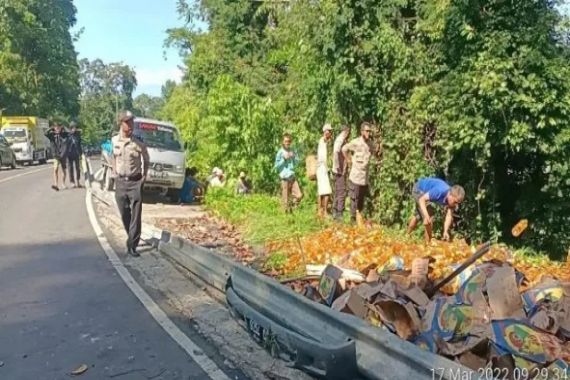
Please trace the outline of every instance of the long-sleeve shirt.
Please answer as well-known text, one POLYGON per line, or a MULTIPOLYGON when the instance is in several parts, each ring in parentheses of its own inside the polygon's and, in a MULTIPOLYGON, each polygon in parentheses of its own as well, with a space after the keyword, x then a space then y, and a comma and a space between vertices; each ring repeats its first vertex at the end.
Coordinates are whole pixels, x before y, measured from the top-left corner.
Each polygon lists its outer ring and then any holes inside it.
POLYGON ((368 180, 369 162, 374 149, 370 140, 365 141, 362 136, 352 140, 341 149, 343 153, 353 152, 352 165, 349 176, 349 180, 356 185, 364 186, 368 184, 368 180))
POLYGON ((71 158, 76 158, 80 157, 83 152, 82 149, 80 132, 76 132, 72 133, 69 133, 68 140, 68 156, 71 158))
POLYGON ((276 155, 274 168, 275 167, 279 174, 279 177, 284 180, 288 180, 294 178, 295 174, 295 169, 299 161, 297 154, 293 152, 294 156, 291 158, 285 158, 285 153, 292 152, 292 150, 287 150, 283 147, 279 149, 276 155))
POLYGON ((346 170, 346 165, 344 157, 342 151, 342 147, 344 146, 346 137, 345 132, 341 132, 337 137, 334 142, 333 149, 333 161, 332 172, 335 174, 344 174, 346 170))
POLYGON ((51 149, 54 156, 59 159, 63 159, 67 157, 68 151, 68 133, 62 130, 60 133, 56 133, 53 129, 49 129, 45 135, 50 141, 51 145, 51 149))
POLYGON ((194 200, 194 196, 193 191, 200 186, 198 182, 193 178, 193 177, 190 176, 186 177, 184 181, 183 186, 180 192, 180 200, 184 203, 192 203, 194 200))

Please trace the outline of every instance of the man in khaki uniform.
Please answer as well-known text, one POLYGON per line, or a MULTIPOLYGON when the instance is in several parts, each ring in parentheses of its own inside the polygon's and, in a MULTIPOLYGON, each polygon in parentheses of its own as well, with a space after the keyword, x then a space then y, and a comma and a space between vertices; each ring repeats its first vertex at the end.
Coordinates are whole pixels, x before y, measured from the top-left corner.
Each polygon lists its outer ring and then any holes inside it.
POLYGON ((150 161, 146 145, 133 135, 134 121, 133 115, 128 111, 121 114, 119 119, 120 133, 112 138, 113 152, 113 170, 116 177, 116 186, 115 197, 121 216, 124 227, 128 235, 127 244, 127 250, 128 254, 135 257, 139 256, 137 249, 141 233, 142 201, 142 188, 147 176, 150 161))
POLYGON ((349 188, 351 200, 351 220, 354 224, 356 220, 356 211, 362 212, 364 204, 365 198, 368 192, 368 175, 370 159, 374 150, 370 137, 371 133, 371 125, 365 121, 361 126, 361 136, 351 141, 342 147, 342 152, 344 157, 347 162, 352 164, 349 176, 349 188), (348 154, 352 152, 352 157, 348 154))

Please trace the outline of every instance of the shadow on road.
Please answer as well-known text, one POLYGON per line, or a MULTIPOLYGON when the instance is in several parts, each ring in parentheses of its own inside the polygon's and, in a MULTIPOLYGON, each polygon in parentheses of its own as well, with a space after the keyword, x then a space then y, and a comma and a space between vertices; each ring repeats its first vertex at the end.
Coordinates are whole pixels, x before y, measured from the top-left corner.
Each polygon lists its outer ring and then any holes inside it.
POLYGON ((166 378, 207 378, 206 374, 165 334, 121 280, 95 240, 64 240, 50 244, 20 244, 14 245, 0 244, 0 287, 2 294, 0 301, 0 341, 8 344, 0 344, 0 360, 4 363, 0 370, 0 379, 64 379, 74 369, 85 363, 89 369, 82 378, 97 379, 119 376, 123 373, 139 372, 147 378, 162 376, 166 378))

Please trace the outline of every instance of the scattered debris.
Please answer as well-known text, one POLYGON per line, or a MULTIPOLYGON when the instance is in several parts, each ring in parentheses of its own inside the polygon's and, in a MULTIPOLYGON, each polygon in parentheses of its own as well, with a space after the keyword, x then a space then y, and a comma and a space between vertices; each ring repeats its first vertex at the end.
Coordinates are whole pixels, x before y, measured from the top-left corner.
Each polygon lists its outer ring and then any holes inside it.
POLYGON ((148 370, 141 368, 135 368, 137 369, 133 369, 120 372, 108 375, 109 378, 115 378, 130 374, 140 372, 144 372, 148 370))
MULTIPOLYGON (((279 276, 303 271, 306 264, 334 264, 347 269, 353 269, 368 275, 371 266, 382 272, 384 265, 391 264, 386 270, 400 270, 401 266, 393 266, 402 260, 413 270, 411 263, 417 258, 430 258, 430 280, 442 279, 454 271, 459 263, 463 263, 476 252, 476 247, 471 246, 463 240, 448 242, 434 241, 429 244, 402 240, 402 236, 393 236, 378 226, 366 227, 366 231, 357 227, 335 226, 300 239, 300 244, 294 239, 266 243, 267 252, 287 252, 287 260, 279 276)), ((524 286, 531 286, 539 282, 543 274, 547 273, 560 279, 570 279, 570 262, 556 262, 546 259, 540 260, 527 258, 523 255, 513 254, 504 245, 492 245, 484 259, 489 261, 496 260, 510 263, 520 273, 524 273, 528 281, 524 286)), ((449 292, 454 289, 454 281, 442 290, 449 292)), ((463 272, 459 277, 469 276, 469 273, 463 272)), ((455 282, 461 280, 456 277, 455 282)))
MULTIPOLYGON (((356 227, 336 226, 307 237, 267 243, 266 252, 286 252, 286 261, 281 269, 270 272, 271 276, 306 275, 282 282, 312 301, 324 304, 338 311, 355 315, 424 349, 451 359, 472 369, 499 369, 512 375, 516 369, 530 373, 555 374, 554 379, 567 377, 570 358, 570 263, 530 260, 509 251, 505 246, 486 244, 479 247, 470 246, 465 241, 422 243, 401 241, 401 236, 392 236, 380 228, 359 220, 356 227)), ((215 218, 159 220, 158 226, 185 237, 204 247, 216 247, 216 251, 248 265, 260 256, 241 239, 239 232, 232 226, 215 218)), ((523 219, 512 231, 513 236, 521 236, 529 222, 523 219)))
POLYGON ((81 364, 81 365, 72 371, 71 370, 71 375, 72 375, 76 376, 81 375, 87 371, 88 370, 88 366, 85 364, 81 364))
POLYGON ((155 225, 159 228, 169 231, 176 235, 184 237, 198 245, 208 249, 214 249, 220 253, 244 264, 252 264, 258 255, 252 247, 244 242, 239 231, 233 226, 223 221, 208 215, 205 215, 198 218, 163 218, 155 220, 155 225))
POLYGON ((369 273, 363 282, 364 275, 357 276, 351 271, 349 281, 341 282, 346 269, 330 264, 323 268, 317 291, 320 297, 315 297, 314 280, 308 281, 296 280, 293 289, 313 300, 330 306, 334 310, 355 315, 427 350, 447 357, 475 370, 489 368, 512 372, 517 368, 521 371, 567 371, 567 366, 570 361, 570 335, 567 329, 570 321, 570 283, 544 276, 541 282, 522 292, 525 277, 510 264, 496 259, 473 264, 447 287, 451 292, 438 291, 430 298, 423 289, 433 289, 433 258, 414 258, 409 271, 400 259, 390 260, 369 273))

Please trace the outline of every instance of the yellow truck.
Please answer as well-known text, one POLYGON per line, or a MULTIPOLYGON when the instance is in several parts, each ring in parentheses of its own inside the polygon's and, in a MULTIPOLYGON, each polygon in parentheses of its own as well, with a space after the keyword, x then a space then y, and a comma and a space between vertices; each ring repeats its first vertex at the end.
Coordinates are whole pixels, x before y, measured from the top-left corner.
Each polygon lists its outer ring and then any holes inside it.
POLYGON ((44 165, 50 156, 50 147, 49 140, 44 136, 49 127, 49 121, 38 117, 26 116, 9 116, 7 117, 2 117, 0 121, 0 132, 9 143, 15 155, 18 164, 22 164, 26 163, 31 164, 36 161, 44 165))

